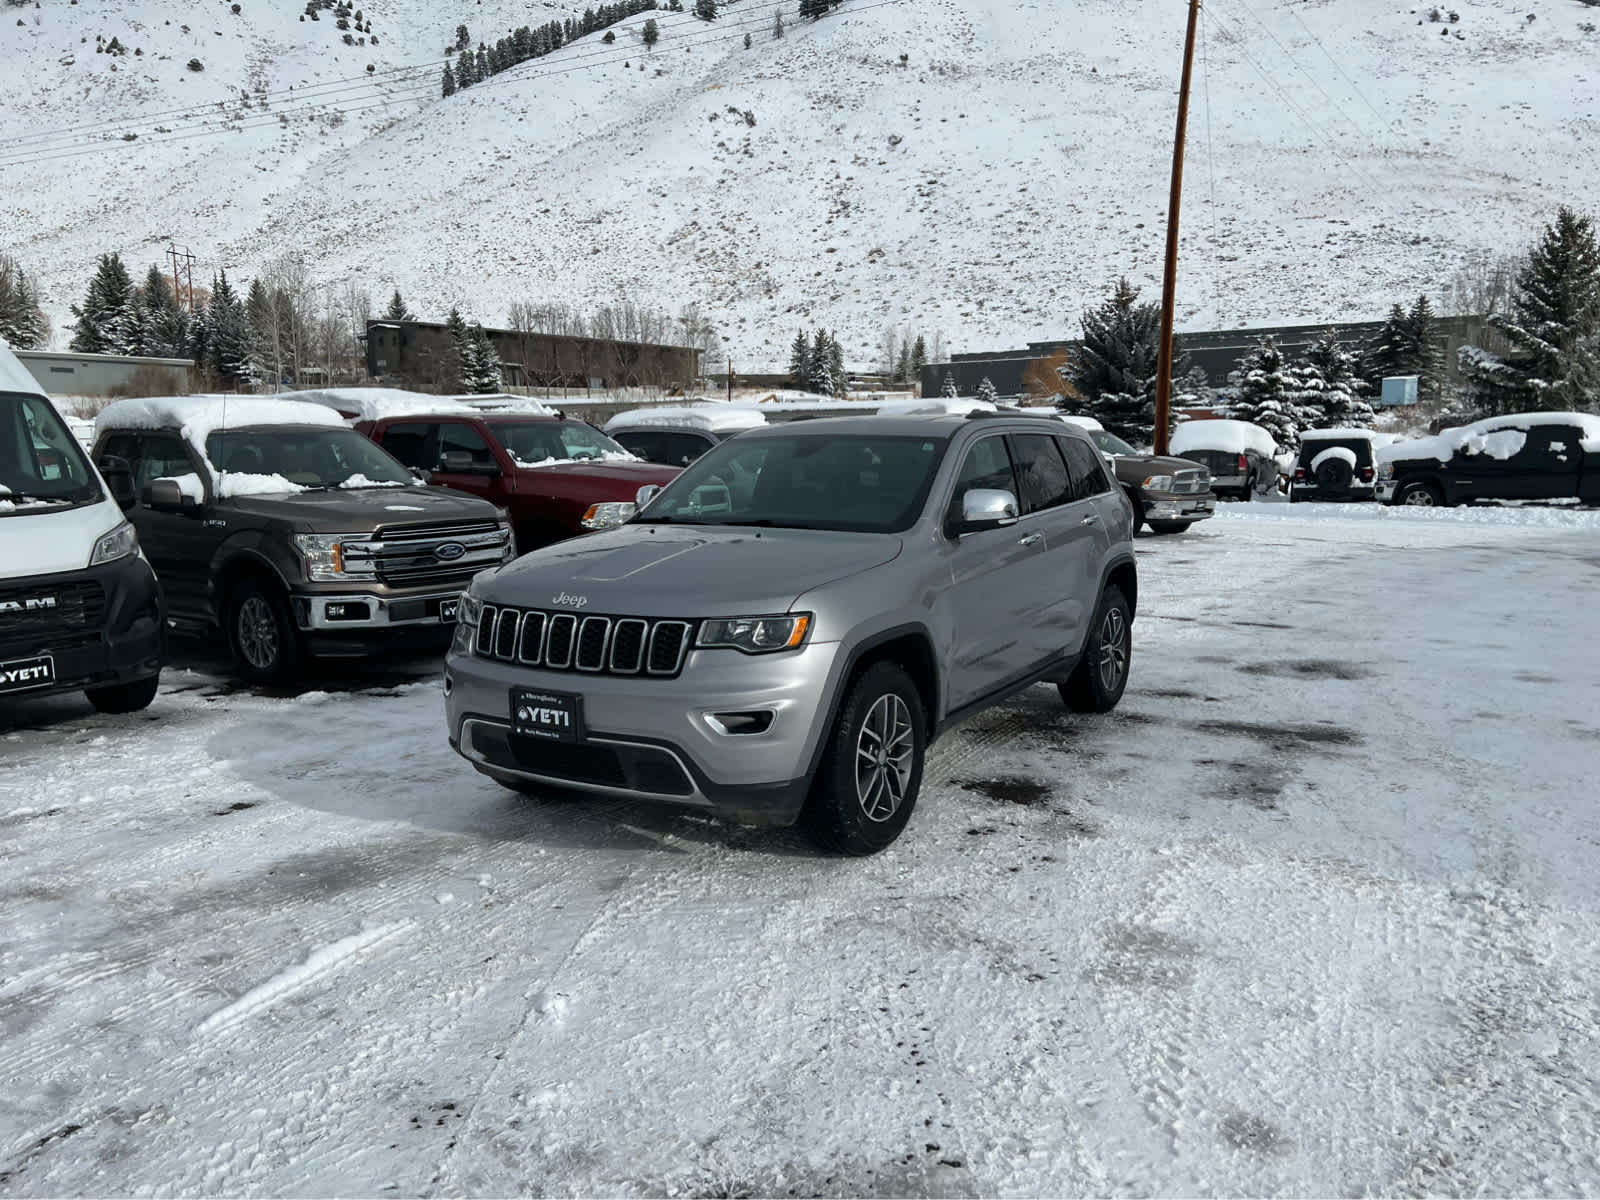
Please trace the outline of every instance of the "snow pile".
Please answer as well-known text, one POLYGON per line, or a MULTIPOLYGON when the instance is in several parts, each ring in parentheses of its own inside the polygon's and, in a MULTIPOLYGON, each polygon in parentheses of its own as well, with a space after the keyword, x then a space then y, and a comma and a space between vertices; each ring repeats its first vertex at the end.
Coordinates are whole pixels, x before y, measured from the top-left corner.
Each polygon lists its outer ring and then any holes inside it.
POLYGON ((1588 414, 1567 412, 1538 412, 1490 418, 1468 425, 1449 428, 1435 436, 1394 442, 1380 449, 1378 455, 1379 462, 1433 460, 1445 464, 1458 452, 1504 460, 1517 453, 1525 443, 1526 431, 1537 426, 1555 425, 1579 428, 1583 452, 1600 454, 1600 417, 1588 414))
POLYGON ((644 408, 624 411, 613 416, 605 425, 605 432, 610 433, 626 429, 660 426, 693 428, 716 432, 737 432, 759 427, 766 423, 765 414, 755 409, 722 404, 687 407, 674 407, 644 408))
POLYGON ((469 410, 453 398, 389 388, 356 388, 313 389, 283 394, 280 399, 321 405, 334 410, 347 419, 364 422, 393 417, 420 415, 466 414, 469 410))
POLYGON ((338 485, 343 489, 357 489, 387 487, 406 487, 404 482, 389 480, 373 480, 360 473, 352 475, 338 485))
POLYGON ((1192 420, 1179 425, 1170 439, 1170 454, 1181 457, 1187 451, 1208 450, 1240 454, 1252 449, 1269 458, 1276 454, 1276 441, 1266 429, 1249 422, 1230 419, 1213 419, 1209 420, 1192 420))
POLYGON ((218 472, 218 494, 222 497, 236 497, 291 494, 303 492, 306 488, 289 480, 280 474, 260 474, 225 472, 218 472))
POLYGON ((1058 418, 1063 421, 1090 432, 1103 431, 1103 425, 1094 417, 1065 414, 1057 414, 1058 418))
POLYGON ((489 394, 468 394, 442 397, 454 404, 477 411, 498 412, 513 412, 530 415, 556 416, 558 410, 535 398, 501 393, 489 394))
POLYGON ((178 486, 180 494, 197 506, 204 504, 204 485, 199 475, 191 472, 171 477, 178 486))
POLYGON ((220 429, 266 426, 320 426, 343 427, 344 423, 336 413, 321 405, 272 397, 217 395, 195 395, 191 396, 124 399, 111 404, 96 417, 96 431, 177 428, 191 444, 201 448, 209 434, 220 429))

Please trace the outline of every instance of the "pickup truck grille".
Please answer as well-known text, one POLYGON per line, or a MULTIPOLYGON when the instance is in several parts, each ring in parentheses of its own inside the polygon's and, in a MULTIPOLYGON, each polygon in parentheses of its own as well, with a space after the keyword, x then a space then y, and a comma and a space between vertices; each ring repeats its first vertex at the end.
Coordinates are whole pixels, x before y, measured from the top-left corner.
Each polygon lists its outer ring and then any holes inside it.
POLYGON ((588 615, 483 605, 474 646, 478 656, 554 671, 571 671, 594 674, 637 675, 665 678, 677 676, 692 642, 693 622, 684 621, 588 615))
POLYGON ((0 655, 23 654, 75 648, 94 643, 99 639, 104 622, 106 602, 103 587, 97 582, 82 581, 62 584, 37 584, 0 588, 0 655))
POLYGON ((346 570, 355 576, 369 569, 378 581, 392 587, 463 587, 477 572, 501 563, 511 533, 496 521, 479 521, 387 526, 379 528, 370 539, 343 543, 346 570))
POLYGON ((1175 472, 1173 480, 1173 493, 1182 495, 1193 494, 1202 494, 1209 490, 1210 478, 1208 472, 1202 469, 1189 469, 1175 472))

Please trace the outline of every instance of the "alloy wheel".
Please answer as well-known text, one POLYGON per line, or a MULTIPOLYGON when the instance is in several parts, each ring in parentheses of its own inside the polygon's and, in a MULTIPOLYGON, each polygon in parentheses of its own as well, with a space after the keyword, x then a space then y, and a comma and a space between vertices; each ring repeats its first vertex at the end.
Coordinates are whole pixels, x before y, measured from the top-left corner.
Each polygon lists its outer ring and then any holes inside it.
POLYGON ((1431 507, 1435 505, 1434 495, 1426 487, 1416 487, 1407 492, 1402 502, 1406 506, 1426 506, 1431 507))
POLYGON ((251 667, 261 671, 271 668, 279 654, 279 638, 275 619, 267 600, 259 595, 250 595, 240 605, 237 621, 237 633, 240 653, 251 667))
POLYGON ((1128 624, 1122 609, 1110 606, 1105 613, 1099 633, 1099 660, 1097 666, 1103 688, 1109 693, 1115 692, 1127 670, 1129 654, 1128 639, 1128 624))
POLYGON ((863 813, 869 820, 880 823, 889 820, 901 807, 910 784, 915 750, 915 734, 908 706, 898 694, 886 693, 875 701, 862 724, 858 739, 855 768, 857 799, 863 813))

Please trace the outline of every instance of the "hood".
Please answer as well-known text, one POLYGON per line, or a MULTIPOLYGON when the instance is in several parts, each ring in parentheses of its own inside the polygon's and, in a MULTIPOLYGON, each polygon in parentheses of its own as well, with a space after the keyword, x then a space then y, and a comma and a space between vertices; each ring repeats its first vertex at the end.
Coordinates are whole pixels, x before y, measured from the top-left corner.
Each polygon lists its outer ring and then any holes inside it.
POLYGON ((520 494, 556 496, 591 503, 605 501, 633 501, 640 487, 651 484, 666 485, 680 473, 680 468, 643 462, 592 460, 519 468, 515 473, 515 490, 520 494))
POLYGON ((899 554, 903 542, 897 535, 718 527, 676 527, 639 524, 539 549, 481 578, 474 588, 489 602, 544 608, 563 608, 611 616, 685 617, 781 614, 788 611, 799 595, 889 561, 899 554))
POLYGON ((221 502, 224 508, 301 526, 315 532, 362 532, 385 525, 454 520, 458 521, 496 519, 498 512, 494 505, 480 498, 441 488, 409 486, 326 490, 230 497, 221 502))
POLYGON ((1115 471, 1119 482, 1138 485, 1147 476, 1154 475, 1171 474, 1178 470, 1206 469, 1203 464, 1187 459, 1168 456, 1142 455, 1116 456, 1114 460, 1115 471))
POLYGON ((46 506, 22 509, 0 518, 0 543, 4 548, 2 574, 7 580, 86 569, 98 538, 123 524, 125 516, 116 503, 105 497, 97 502, 76 507, 46 506))

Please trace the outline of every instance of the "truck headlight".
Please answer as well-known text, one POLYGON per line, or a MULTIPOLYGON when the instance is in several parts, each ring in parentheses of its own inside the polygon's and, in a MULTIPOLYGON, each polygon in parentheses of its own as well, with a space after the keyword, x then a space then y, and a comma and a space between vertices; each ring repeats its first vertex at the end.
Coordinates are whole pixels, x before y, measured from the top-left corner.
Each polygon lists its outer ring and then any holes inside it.
POLYGON ((347 561, 344 544, 366 536, 359 534, 296 534, 293 541, 305 561, 308 579, 315 582, 331 582, 354 578, 370 580, 375 578, 375 566, 370 559, 359 561, 347 561))
POLYGON ((1145 478, 1140 485, 1143 489, 1162 492, 1172 491, 1173 476, 1167 475, 1154 475, 1145 478))
POLYGON ((88 565, 91 567, 115 561, 139 552, 139 546, 136 531, 130 523, 124 521, 98 539, 93 549, 88 565))
POLYGON ((811 613, 776 616, 713 619, 702 622, 696 644, 700 648, 733 648, 746 653, 764 653, 798 648, 803 642, 812 622, 811 613))
POLYGON ((591 505, 581 520, 582 527, 591 530, 597 530, 615 527, 631 519, 637 513, 637 505, 632 502, 605 502, 591 505))

